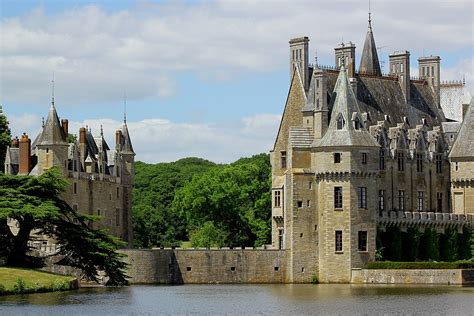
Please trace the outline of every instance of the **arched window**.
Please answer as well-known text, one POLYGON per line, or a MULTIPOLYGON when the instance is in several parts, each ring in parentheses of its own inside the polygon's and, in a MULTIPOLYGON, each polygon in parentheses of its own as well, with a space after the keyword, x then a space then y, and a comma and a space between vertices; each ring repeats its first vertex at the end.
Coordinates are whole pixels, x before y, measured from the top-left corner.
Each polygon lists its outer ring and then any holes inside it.
POLYGON ((339 130, 343 129, 343 128, 345 124, 344 119, 341 114, 337 119, 337 130, 339 130))

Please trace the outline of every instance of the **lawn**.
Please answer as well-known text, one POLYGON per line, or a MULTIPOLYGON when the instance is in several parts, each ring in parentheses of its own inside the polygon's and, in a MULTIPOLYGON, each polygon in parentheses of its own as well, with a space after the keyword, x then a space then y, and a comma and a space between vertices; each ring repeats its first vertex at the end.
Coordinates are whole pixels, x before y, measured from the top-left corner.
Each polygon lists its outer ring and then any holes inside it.
POLYGON ((18 268, 4 267, 0 267, 0 294, 9 294, 26 293, 41 292, 60 291, 73 289, 77 287, 76 277, 66 276, 49 273, 36 270, 18 268))

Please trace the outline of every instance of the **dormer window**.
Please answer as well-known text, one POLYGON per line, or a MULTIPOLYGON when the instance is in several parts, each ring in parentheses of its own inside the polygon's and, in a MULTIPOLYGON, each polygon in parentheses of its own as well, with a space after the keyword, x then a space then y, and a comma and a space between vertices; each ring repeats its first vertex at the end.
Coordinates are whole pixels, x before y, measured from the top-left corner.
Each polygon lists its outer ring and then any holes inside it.
POLYGON ((337 130, 342 130, 345 124, 344 119, 341 114, 337 119, 337 130))
POLYGON ((354 126, 355 130, 359 130, 361 127, 361 123, 358 117, 356 117, 354 121, 354 126))

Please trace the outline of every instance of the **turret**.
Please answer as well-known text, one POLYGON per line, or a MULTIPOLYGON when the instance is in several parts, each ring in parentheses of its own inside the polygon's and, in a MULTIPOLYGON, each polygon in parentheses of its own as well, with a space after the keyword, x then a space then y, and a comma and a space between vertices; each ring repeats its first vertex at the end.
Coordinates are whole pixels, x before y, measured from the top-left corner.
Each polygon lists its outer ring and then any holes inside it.
POLYGON ((369 22, 368 29, 361 58, 359 69, 359 73, 377 76, 381 76, 381 71, 375 42, 372 30, 370 14, 369 15, 369 22))

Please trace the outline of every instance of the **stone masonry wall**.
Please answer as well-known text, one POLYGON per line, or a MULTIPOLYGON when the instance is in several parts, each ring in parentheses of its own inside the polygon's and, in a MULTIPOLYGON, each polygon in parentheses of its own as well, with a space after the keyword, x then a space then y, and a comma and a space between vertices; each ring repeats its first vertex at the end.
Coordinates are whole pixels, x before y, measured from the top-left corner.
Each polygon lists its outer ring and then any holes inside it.
POLYGON ((177 250, 167 249, 152 249, 150 250, 122 250, 128 256, 125 260, 129 265, 128 273, 131 283, 164 283, 179 284, 183 283, 190 284, 227 283, 287 283, 286 268, 286 252, 282 250, 228 249, 177 250))
POLYGON ((448 269, 443 269, 421 270, 415 269, 411 270, 397 269, 353 269, 352 274, 351 283, 376 284, 434 284, 459 285, 474 284, 474 270, 448 269))

